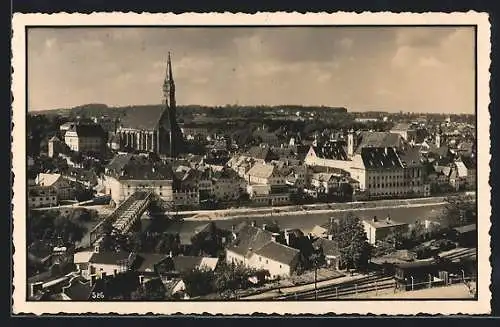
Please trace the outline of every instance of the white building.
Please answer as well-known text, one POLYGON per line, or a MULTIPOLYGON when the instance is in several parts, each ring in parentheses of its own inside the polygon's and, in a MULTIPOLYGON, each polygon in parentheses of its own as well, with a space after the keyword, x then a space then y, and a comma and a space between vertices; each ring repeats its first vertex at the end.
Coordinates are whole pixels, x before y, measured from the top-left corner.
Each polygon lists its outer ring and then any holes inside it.
POLYGON ((51 186, 56 190, 59 200, 68 200, 73 198, 73 188, 67 179, 60 174, 50 173, 39 173, 36 179, 36 184, 43 186, 51 186))
POLYGON ((407 232, 409 228, 409 224, 405 223, 397 222, 388 217, 384 219, 380 220, 375 217, 370 220, 361 220, 366 234, 367 235, 368 243, 375 244, 379 241, 383 240, 392 233, 399 233, 403 234, 407 232))
POLYGON ((283 244, 278 241, 279 234, 274 234, 262 228, 257 227, 254 225, 245 225, 232 233, 235 239, 234 244, 227 248, 226 255, 227 264, 242 264, 257 269, 263 269, 269 271, 271 278, 284 277, 289 277, 296 270, 299 263, 300 251, 287 245, 283 244))
POLYGON ((173 173, 169 165, 162 163, 153 163, 148 158, 141 156, 135 156, 131 154, 117 154, 106 168, 103 183, 105 187, 105 193, 111 195, 112 199, 117 205, 137 191, 151 191, 167 202, 171 202, 174 200, 173 193, 173 173))
POLYGON ((105 134, 101 126, 97 125, 85 125, 77 124, 70 129, 65 132, 64 139, 65 142, 72 151, 85 153, 88 152, 100 153, 103 149, 104 143, 104 136, 105 134))

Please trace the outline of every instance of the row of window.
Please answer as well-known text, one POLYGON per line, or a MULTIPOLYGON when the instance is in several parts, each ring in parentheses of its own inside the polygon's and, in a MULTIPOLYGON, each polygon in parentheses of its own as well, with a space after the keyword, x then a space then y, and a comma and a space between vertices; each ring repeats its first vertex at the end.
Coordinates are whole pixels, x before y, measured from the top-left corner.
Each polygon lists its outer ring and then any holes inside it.
MULTIPOLYGON (((32 197, 31 200, 31 201, 35 202, 37 199, 36 197, 32 197)), ((51 198, 49 197, 45 197, 46 202, 47 201, 51 200, 51 198)), ((42 201, 45 199, 42 197, 37 198, 40 200, 38 201, 42 201)), ((52 197, 52 200, 56 200, 56 197, 52 197)))
POLYGON ((411 185, 412 186, 420 186, 420 182, 419 181, 415 182, 413 180, 410 184, 410 182, 405 182, 385 183, 370 183, 368 184, 368 188, 376 188, 395 187, 407 187, 411 185))

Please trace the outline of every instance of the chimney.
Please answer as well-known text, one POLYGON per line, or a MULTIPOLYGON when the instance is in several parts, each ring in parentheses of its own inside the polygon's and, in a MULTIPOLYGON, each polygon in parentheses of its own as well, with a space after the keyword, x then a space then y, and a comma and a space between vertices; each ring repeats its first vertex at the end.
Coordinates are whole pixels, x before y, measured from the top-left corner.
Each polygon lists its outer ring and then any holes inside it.
POLYGON ((105 272, 101 272, 101 279, 105 279, 107 275, 107 273, 105 272))
POLYGON ((391 222, 391 219, 389 213, 386 218, 386 222, 389 223, 391 222))
POLYGON ((172 258, 173 256, 173 252, 171 251, 170 250, 168 257, 172 258))
POLYGON ((254 219, 251 223, 252 228, 253 227, 256 227, 256 222, 254 219))
POLYGON ((262 229, 265 230, 266 230, 267 224, 263 223, 265 224, 262 224, 262 229))
POLYGON ((96 274, 92 274, 91 276, 90 274, 90 285, 92 288, 95 284, 97 279, 97 275, 96 274))
POLYGON ((272 241, 277 242, 277 237, 280 235, 277 233, 272 233, 272 241))
POLYGON ((332 241, 333 239, 333 235, 332 234, 328 234, 327 237, 328 240, 332 241))
POLYGON ((139 275, 138 277, 139 279, 139 284, 142 285, 144 284, 144 276, 143 275, 139 275))
POLYGON ((114 269, 114 276, 116 276, 118 272, 118 270, 116 269, 114 269))
POLYGON ((377 216, 374 216, 372 221, 375 222, 377 222, 378 221, 377 216))
POLYGON ((232 225, 231 228, 231 230, 234 234, 235 230, 235 225, 232 225))
POLYGON ((384 151, 385 149, 385 154, 387 157, 388 153, 388 147, 385 147, 384 151))
POLYGON ((43 289, 43 282, 35 282, 37 283, 32 283, 30 286, 30 296, 34 296, 40 291, 43 289))

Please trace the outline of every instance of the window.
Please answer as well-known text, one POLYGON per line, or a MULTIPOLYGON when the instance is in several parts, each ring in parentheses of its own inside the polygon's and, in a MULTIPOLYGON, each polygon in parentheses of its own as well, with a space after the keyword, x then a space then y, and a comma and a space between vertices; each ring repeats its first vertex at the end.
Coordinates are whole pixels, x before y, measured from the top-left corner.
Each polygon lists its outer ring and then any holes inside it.
POLYGON ((266 260, 266 264, 268 264, 268 260, 266 260))
POLYGON ((279 267, 282 268, 282 265, 280 263, 279 267))

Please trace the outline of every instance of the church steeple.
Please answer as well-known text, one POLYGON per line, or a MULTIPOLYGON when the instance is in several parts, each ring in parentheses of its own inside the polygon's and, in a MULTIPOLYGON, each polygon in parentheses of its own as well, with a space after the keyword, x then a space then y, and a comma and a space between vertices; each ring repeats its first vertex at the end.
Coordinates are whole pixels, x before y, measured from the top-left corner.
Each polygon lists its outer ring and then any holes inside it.
POLYGON ((168 53, 167 66, 165 80, 163 86, 163 93, 165 101, 166 106, 169 108, 172 114, 175 114, 176 105, 175 94, 175 84, 172 71, 171 56, 169 51, 168 53))

